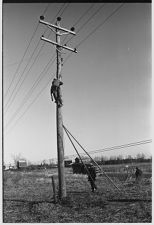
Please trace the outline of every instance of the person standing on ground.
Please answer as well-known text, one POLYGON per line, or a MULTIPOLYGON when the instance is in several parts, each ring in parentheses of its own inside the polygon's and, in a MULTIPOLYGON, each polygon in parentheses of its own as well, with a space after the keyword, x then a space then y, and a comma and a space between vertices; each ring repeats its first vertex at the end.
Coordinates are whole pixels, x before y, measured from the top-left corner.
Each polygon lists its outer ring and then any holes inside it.
POLYGON ((90 183, 92 192, 94 192, 97 188, 95 184, 96 176, 96 171, 94 167, 92 166, 91 165, 88 169, 88 173, 89 171, 88 176, 88 180, 90 183))
POLYGON ((136 169, 135 174, 136 182, 140 182, 142 178, 143 173, 142 170, 140 170, 137 166, 136 169))

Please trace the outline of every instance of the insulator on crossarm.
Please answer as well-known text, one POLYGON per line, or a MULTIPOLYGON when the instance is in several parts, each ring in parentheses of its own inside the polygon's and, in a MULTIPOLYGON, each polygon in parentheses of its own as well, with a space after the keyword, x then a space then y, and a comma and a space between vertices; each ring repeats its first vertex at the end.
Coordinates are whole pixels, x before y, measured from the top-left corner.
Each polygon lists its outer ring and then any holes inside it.
POLYGON ((74 31, 75 31, 75 28, 73 27, 69 30, 74 31))
POLYGON ((44 20, 45 17, 42 15, 40 16, 40 20, 44 20))
POLYGON ((57 17, 57 21, 61 21, 61 17, 57 17))

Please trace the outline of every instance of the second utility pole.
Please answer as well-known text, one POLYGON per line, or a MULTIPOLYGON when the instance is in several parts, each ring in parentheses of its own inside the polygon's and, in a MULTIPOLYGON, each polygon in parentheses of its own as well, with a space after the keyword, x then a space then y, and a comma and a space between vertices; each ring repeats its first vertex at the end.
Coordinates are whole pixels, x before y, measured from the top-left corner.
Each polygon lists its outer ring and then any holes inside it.
MULTIPOLYGON (((59 188, 59 199, 62 199, 66 197, 66 186, 65 179, 64 160, 64 155, 63 136, 63 127, 62 110, 62 106, 59 106, 57 103, 56 105, 56 112, 57 132, 57 146, 58 164, 58 168, 59 188)), ((44 21, 44 16, 41 16, 39 22, 46 25, 55 33, 56 33, 56 42, 52 41, 47 39, 42 36, 41 39, 50 43, 51 43, 56 46, 57 62, 56 78, 61 81, 62 78, 61 71, 62 64, 61 60, 61 53, 62 49, 65 49, 73 52, 77 52, 76 49, 73 49, 65 45, 61 45, 60 42, 60 36, 64 34, 70 34, 75 35, 74 30, 74 28, 70 28, 72 29, 70 30, 60 27, 60 22, 61 18, 59 16, 57 19, 56 25, 54 25, 44 21), (61 31, 64 31, 64 33, 59 32, 61 31), (52 29, 54 28, 55 30, 52 29)), ((59 88, 59 94, 61 99, 62 99, 62 95, 60 87, 59 88)))

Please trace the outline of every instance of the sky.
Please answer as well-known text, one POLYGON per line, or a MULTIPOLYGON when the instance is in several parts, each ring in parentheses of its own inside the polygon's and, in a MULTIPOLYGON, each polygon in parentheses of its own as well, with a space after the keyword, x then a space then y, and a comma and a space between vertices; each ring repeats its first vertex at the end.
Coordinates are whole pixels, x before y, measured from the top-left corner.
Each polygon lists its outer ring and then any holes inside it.
MULTIPOLYGON (((57 158, 56 119, 56 105, 51 101, 50 92, 51 84, 56 72, 56 60, 51 65, 47 63, 55 56, 55 47, 51 44, 39 39, 42 35, 51 40, 55 41, 55 33, 42 24, 38 23, 40 15, 44 14, 45 21, 55 24, 57 16, 61 16, 60 26, 69 29, 75 24, 76 36, 62 34, 60 43, 65 43, 72 48, 77 47, 78 53, 72 53, 64 49, 62 55, 64 63, 62 69, 62 79, 63 83, 62 90, 64 105, 62 109, 64 125, 88 152, 99 149, 151 139, 152 82, 151 65, 151 5, 147 3, 126 3, 121 6, 122 3, 33 3, 12 3, 3 3, 3 63, 4 121, 4 145, 3 154, 5 163, 11 163, 14 156, 18 155, 32 162, 40 162, 46 159, 57 158), (41 77, 40 81, 35 86, 33 85, 41 77), (25 102, 27 93, 29 97, 25 102), (116 10, 115 14, 111 14, 116 10)), ((108 152, 100 152, 98 156, 107 156, 130 155, 134 156, 141 152, 147 156, 151 156, 151 143, 108 152)), ((64 133, 64 151, 66 156, 75 154, 74 150, 64 133)), ((82 153, 82 148, 77 150, 82 153)))

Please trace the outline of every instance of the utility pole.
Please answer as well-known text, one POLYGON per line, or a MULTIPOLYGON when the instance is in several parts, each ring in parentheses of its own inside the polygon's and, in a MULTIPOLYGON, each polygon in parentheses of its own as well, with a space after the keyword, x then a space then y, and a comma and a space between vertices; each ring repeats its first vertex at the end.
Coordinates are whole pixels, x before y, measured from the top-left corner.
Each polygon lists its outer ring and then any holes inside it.
MULTIPOLYGON (((62 110, 62 106, 59 106, 57 103, 56 105, 56 113, 57 133, 57 148, 58 164, 58 168, 59 188, 59 198, 62 199, 66 197, 66 184, 65 179, 64 160, 64 154, 63 135, 63 127, 62 110)), ((46 25, 55 33, 56 33, 56 42, 52 41, 47 39, 42 36, 41 39, 54 45, 56 45, 57 63, 57 65, 56 78, 61 81, 62 81, 61 68, 62 66, 61 51, 64 49, 77 53, 76 49, 73 49, 65 45, 61 45, 60 40, 60 36, 64 34, 70 34, 75 35, 74 29, 72 26, 71 30, 70 30, 60 27, 60 22, 61 18, 59 17, 57 18, 56 25, 54 25, 44 21, 44 16, 41 16, 39 22, 46 25), (61 33, 61 31, 64 31, 64 33, 61 33)), ((62 94, 61 89, 59 86, 59 92, 62 100, 62 94)))

